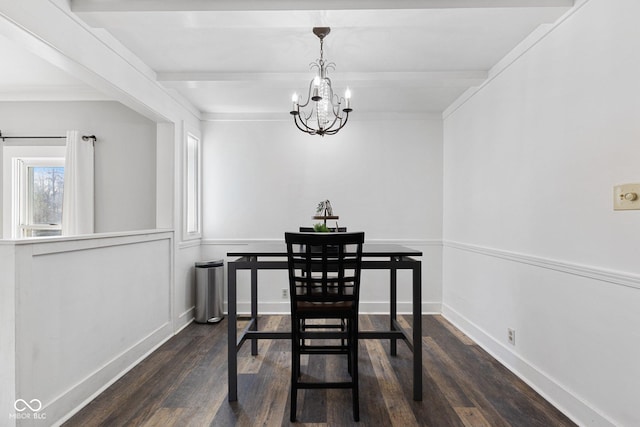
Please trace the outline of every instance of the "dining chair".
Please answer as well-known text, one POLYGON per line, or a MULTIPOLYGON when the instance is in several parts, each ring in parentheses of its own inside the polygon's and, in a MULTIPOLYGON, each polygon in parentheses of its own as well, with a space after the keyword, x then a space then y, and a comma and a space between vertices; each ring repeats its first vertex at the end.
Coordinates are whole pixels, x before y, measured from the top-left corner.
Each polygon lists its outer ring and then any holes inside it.
POLYGON ((322 389, 337 388, 352 389, 353 420, 359 421, 358 364, 358 309, 364 232, 334 233, 294 233, 286 232, 285 237, 287 253, 292 326, 291 407, 290 420, 295 423, 297 408, 297 393, 299 389, 322 389), (347 373, 350 379, 342 381, 314 381, 308 376, 302 376, 300 358, 302 354, 314 355, 347 354, 347 373), (336 330, 335 326, 318 323, 330 319, 338 319, 346 327, 336 330))
MULTIPOLYGON (((343 331, 346 330, 346 324, 344 320, 338 319, 339 323, 336 324, 334 323, 329 324, 325 322, 322 326, 323 329, 332 328, 337 328, 343 331)), ((313 329, 319 327, 311 323, 307 323, 304 319, 299 326, 303 329, 313 329)), ((347 232, 347 227, 328 227, 329 232, 347 232)), ((301 226, 299 229, 300 232, 316 232, 314 227, 301 226)))

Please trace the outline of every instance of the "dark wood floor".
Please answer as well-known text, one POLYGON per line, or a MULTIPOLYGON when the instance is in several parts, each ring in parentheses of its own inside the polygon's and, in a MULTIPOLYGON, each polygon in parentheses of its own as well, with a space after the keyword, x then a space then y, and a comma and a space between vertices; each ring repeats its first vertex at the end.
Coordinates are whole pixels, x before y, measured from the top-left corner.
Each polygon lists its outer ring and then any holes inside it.
MULTIPOLYGON (((388 355, 389 341, 361 340, 359 362, 361 422, 353 423, 349 390, 304 390, 298 396, 298 424, 309 426, 431 426, 436 427, 459 426, 574 426, 572 422, 440 316, 423 316, 423 367, 424 397, 422 402, 412 401, 411 354, 404 344, 398 343, 398 356, 392 357, 388 355)), ((286 340, 260 340, 260 355, 254 357, 249 354, 249 345, 245 345, 239 354, 238 402, 227 402, 226 341, 226 320, 217 325, 192 324, 170 340, 68 421, 64 426, 274 426, 289 425, 289 387, 290 343, 286 340)), ((311 356, 307 368, 311 375, 321 378, 335 375, 347 367, 343 356, 311 356)), ((288 329, 288 316, 263 316, 261 329, 288 329)), ((361 329, 385 328, 387 317, 362 315, 360 322, 361 329)))

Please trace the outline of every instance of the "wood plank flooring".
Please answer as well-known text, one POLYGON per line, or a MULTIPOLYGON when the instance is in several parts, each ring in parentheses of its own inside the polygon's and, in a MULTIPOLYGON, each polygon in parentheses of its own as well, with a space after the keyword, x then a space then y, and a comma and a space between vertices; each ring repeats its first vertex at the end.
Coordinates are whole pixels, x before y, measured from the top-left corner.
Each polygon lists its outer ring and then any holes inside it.
MULTIPOLYGON (((430 426, 434 427, 531 426, 575 426, 571 421, 454 327, 440 315, 424 315, 423 320, 423 402, 412 401, 412 374, 411 353, 402 342, 398 342, 398 356, 389 356, 389 341, 361 340, 359 358, 361 422, 353 423, 350 390, 302 390, 298 398, 298 426, 430 426)), ((245 344, 239 355, 238 402, 227 402, 226 324, 225 320, 216 325, 193 324, 171 339, 64 424, 68 427, 107 426, 289 426, 289 391, 290 345, 289 340, 260 340, 258 356, 250 356, 250 344, 245 344)), ((329 378, 347 370, 344 356, 308 356, 303 361, 303 371, 316 378, 329 378)), ((262 316, 260 329, 285 330, 289 328, 289 316, 262 316)), ((361 315, 360 329, 384 329, 388 322, 388 316, 361 315)), ((408 328, 407 319, 399 319, 408 328)))

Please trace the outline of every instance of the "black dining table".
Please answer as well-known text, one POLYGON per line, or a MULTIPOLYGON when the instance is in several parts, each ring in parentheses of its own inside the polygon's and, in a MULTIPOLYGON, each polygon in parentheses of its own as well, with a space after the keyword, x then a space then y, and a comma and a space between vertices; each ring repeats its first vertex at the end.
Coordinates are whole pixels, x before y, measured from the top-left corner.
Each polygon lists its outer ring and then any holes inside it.
MULTIPOLYGON (((362 269, 388 270, 390 274, 389 329, 369 331, 359 330, 358 339, 390 339, 390 355, 397 355, 397 340, 402 339, 413 353, 413 400, 422 401, 422 325, 421 260, 414 258, 422 256, 421 251, 396 244, 368 243, 364 242, 362 269), (412 270, 412 327, 409 333, 397 321, 397 270, 412 270)), ((291 339, 291 333, 284 331, 260 331, 258 327, 258 270, 287 270, 287 248, 283 241, 273 243, 260 243, 244 245, 228 252, 227 257, 236 258, 227 262, 228 319, 228 401, 237 401, 237 353, 247 340, 251 341, 251 355, 258 355, 257 339, 291 339), (247 326, 238 334, 237 293, 237 270, 250 270, 251 284, 250 299, 251 311, 247 326)), ((361 287, 367 287, 364 282, 361 287)))

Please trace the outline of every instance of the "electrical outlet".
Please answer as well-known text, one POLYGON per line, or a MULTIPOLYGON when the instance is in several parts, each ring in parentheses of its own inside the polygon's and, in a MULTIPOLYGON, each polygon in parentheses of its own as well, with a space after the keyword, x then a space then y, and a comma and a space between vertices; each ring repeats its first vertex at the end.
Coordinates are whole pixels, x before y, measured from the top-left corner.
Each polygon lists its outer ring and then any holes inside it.
POLYGON ((282 288, 281 291, 281 298, 283 299, 287 299, 288 297, 288 289, 286 288, 282 288))
POLYGON ((623 184, 614 187, 614 210, 640 210, 640 184, 623 184))
POLYGON ((510 328, 508 328, 508 342, 513 345, 515 346, 515 330, 510 328))

